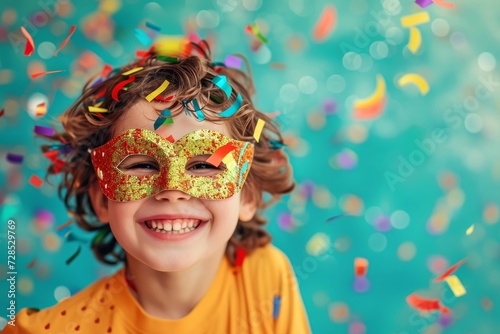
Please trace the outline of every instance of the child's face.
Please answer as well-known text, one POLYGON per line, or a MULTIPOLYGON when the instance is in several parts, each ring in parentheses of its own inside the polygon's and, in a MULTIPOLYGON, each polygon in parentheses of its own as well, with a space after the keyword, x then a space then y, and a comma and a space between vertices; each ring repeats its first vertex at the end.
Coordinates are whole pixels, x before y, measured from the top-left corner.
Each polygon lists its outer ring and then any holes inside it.
MULTIPOLYGON (((235 229, 238 219, 249 220, 255 214, 255 206, 251 203, 243 202, 240 191, 227 199, 215 200, 197 198, 179 190, 165 190, 148 198, 122 202, 108 200, 96 205, 94 200, 94 208, 101 221, 109 223, 114 236, 128 254, 153 269, 166 272, 183 270, 215 254, 221 254, 235 229), (179 226, 189 226, 176 234, 158 232, 150 228, 160 223, 176 230, 179 226), (198 226, 190 232, 189 225, 198 226)), ((129 109, 117 122, 114 129, 115 136, 129 129, 145 129, 154 131, 154 123, 159 116, 153 107, 164 109, 166 105, 160 105, 141 100, 129 109)), ((171 135, 176 140, 196 130, 203 129, 213 130, 229 136, 226 126, 206 121, 198 121, 192 116, 181 113, 174 118, 173 124, 163 125, 155 132, 165 138, 171 135)))

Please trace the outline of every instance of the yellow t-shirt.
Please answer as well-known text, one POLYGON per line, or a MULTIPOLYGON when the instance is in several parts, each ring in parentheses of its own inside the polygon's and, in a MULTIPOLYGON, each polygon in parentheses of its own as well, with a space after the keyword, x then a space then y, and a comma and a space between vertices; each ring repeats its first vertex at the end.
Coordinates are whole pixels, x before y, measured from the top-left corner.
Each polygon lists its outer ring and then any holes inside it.
POLYGON ((300 334, 311 332, 294 273, 286 256, 271 244, 254 251, 251 255, 246 257, 237 275, 225 256, 213 282, 205 295, 191 312, 181 319, 167 320, 154 317, 147 314, 131 294, 126 283, 123 268, 110 277, 101 279, 73 296, 64 300, 49 308, 39 311, 23 309, 16 315, 15 326, 7 324, 1 334, 22 333, 50 334, 89 333, 93 334, 108 333, 180 334, 184 333, 195 334, 211 333, 216 334, 230 333, 241 334, 269 333, 300 334))

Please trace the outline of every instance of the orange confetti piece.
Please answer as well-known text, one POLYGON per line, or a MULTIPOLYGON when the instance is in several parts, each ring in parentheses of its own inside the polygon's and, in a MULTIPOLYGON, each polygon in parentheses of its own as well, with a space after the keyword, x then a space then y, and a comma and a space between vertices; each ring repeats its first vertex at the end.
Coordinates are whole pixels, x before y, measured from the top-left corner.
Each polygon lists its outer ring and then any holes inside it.
POLYGON ((364 99, 355 101, 354 104, 354 117, 357 119, 371 119, 376 117, 380 115, 384 109, 386 100, 385 96, 386 90, 386 85, 383 76, 377 74, 377 84, 375 92, 370 96, 364 99))
POLYGON ((33 174, 33 176, 32 174, 29 180, 29 183, 36 188, 38 188, 43 184, 43 180, 39 177, 37 175, 33 174))
POLYGON ((447 8, 454 8, 455 6, 454 4, 445 2, 446 1, 440 0, 433 0, 434 3, 439 6, 447 8))
POLYGON ((21 27, 21 30, 23 34, 26 38, 27 39, 24 54, 25 56, 29 56, 33 53, 34 49, 34 43, 33 39, 26 29, 23 27, 21 27))
POLYGON ((368 265, 369 264, 367 259, 357 257, 359 258, 355 258, 354 264, 355 270, 355 276, 366 276, 368 265))
POLYGON ((46 114, 47 110, 46 104, 47 103, 43 102, 39 104, 38 104, 35 109, 35 115, 39 117, 44 116, 46 114))
POLYGON ((53 71, 46 71, 32 74, 31 77, 33 79, 50 74, 62 72, 65 70, 55 70, 53 71))
POLYGON ((217 167, 219 166, 223 158, 233 150, 237 148, 230 143, 228 143, 218 148, 206 161, 206 162, 211 164, 217 167))
POLYGON ((442 281, 448 276, 454 273, 465 261, 465 259, 463 259, 445 271, 442 275, 432 281, 434 282, 438 282, 442 281))
POLYGON ((335 27, 336 23, 336 16, 337 16, 335 8, 333 5, 328 5, 324 7, 324 8, 314 28, 313 33, 313 38, 317 41, 321 41, 327 38, 330 33, 332 32, 335 27))
POLYGON ((65 39, 61 44, 57 50, 55 51, 53 55, 56 56, 57 56, 58 52, 66 45, 74 33, 76 29, 76 26, 74 25, 72 25, 70 29, 70 31, 68 35, 65 39))

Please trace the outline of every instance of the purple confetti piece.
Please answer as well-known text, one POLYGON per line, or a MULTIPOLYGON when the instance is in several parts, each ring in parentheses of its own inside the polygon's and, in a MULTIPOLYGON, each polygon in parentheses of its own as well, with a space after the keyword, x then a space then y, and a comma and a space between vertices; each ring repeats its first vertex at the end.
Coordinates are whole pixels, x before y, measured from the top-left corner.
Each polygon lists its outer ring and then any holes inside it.
POLYGON ((55 131, 53 128, 44 126, 35 125, 34 132, 39 135, 44 136, 50 137, 55 135, 55 131))
POLYGON ((6 156, 8 162, 15 164, 20 164, 23 162, 24 156, 19 154, 12 153, 8 152, 6 156))
POLYGON ((240 68, 242 64, 242 59, 232 55, 229 55, 225 58, 224 63, 227 67, 237 68, 240 68))
POLYGON ((431 0, 417 0, 414 2, 422 8, 425 8, 432 4, 434 2, 431 0))
POLYGON ((368 291, 370 287, 370 283, 368 279, 367 278, 363 276, 364 277, 356 277, 353 284, 354 291, 358 293, 363 293, 368 291))

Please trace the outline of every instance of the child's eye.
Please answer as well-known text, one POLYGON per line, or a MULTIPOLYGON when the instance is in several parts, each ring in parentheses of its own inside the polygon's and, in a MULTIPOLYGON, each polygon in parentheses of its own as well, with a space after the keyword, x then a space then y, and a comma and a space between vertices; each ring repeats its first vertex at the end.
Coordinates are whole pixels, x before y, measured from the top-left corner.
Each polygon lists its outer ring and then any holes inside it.
POLYGON ((209 158, 209 155, 200 155, 190 159, 186 166, 186 170, 188 174, 199 176, 213 176, 219 174, 225 170, 225 165, 222 163, 217 167, 205 161, 209 158))
POLYGON ((155 159, 151 157, 142 155, 133 155, 135 156, 130 156, 126 158, 122 161, 118 167, 124 174, 138 176, 142 176, 156 174, 159 172, 159 165, 155 159))

